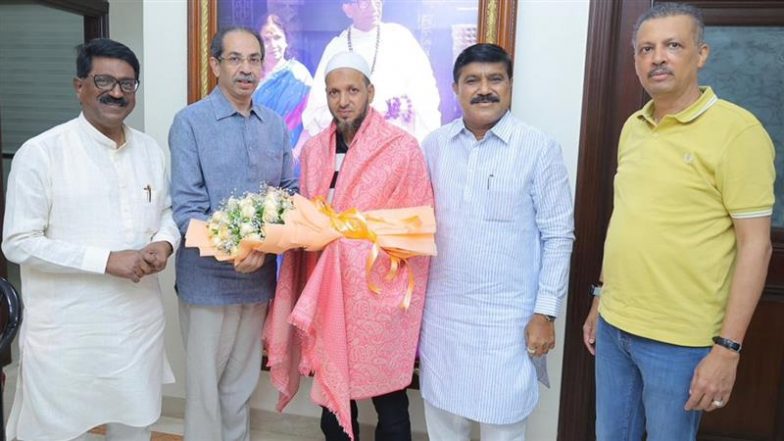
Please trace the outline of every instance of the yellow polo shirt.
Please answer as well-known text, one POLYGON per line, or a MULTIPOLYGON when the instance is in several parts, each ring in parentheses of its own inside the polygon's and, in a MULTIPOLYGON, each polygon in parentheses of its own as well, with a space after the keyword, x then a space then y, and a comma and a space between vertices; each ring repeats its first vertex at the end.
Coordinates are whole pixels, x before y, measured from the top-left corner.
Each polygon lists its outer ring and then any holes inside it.
POLYGON ((682 346, 711 346, 711 337, 718 335, 723 321, 734 265, 736 245, 732 219, 771 215, 774 201, 773 185, 775 178, 773 143, 760 123, 750 112, 718 98, 710 88, 701 88, 701 98, 679 114, 665 116, 657 125, 653 117, 653 103, 649 102, 626 121, 620 137, 618 153, 618 166, 614 182, 614 208, 606 237, 603 268, 604 283, 599 312, 608 323, 631 334, 682 346))

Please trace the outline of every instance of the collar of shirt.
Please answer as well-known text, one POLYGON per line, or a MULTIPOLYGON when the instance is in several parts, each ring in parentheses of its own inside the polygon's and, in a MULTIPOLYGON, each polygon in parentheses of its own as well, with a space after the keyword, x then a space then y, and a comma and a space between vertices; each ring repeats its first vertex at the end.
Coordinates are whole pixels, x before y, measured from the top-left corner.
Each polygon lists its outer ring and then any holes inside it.
MULTIPOLYGON (((683 110, 676 114, 670 115, 666 115, 661 119, 671 118, 682 124, 686 124, 694 120, 703 114, 714 104, 718 101, 718 99, 711 87, 703 86, 700 88, 701 94, 699 99, 683 110)), ((652 99, 641 109, 635 113, 636 118, 647 121, 652 127, 657 125, 653 114, 654 110, 654 104, 652 99)))
POLYGON ((124 123, 123 125, 123 129, 125 140, 123 144, 118 146, 115 141, 105 135, 88 121, 82 112, 79 116, 78 119, 81 126, 91 139, 97 144, 105 147, 114 151, 118 151, 126 147, 131 142, 132 132, 124 123))
POLYGON ((336 130, 335 135, 336 133, 336 153, 341 154, 346 154, 348 150, 348 145, 346 144, 341 132, 336 130))
MULTIPOLYGON (((239 113, 224 95, 220 87, 221 86, 216 86, 210 94, 208 98, 212 106, 216 120, 227 118, 239 113)), ((253 115, 261 121, 263 121, 263 118, 261 114, 261 106, 253 101, 251 103, 250 115, 253 115)))
MULTIPOLYGON (((488 134, 492 134, 506 145, 510 142, 513 129, 512 118, 514 118, 509 110, 508 110, 500 120, 492 127, 487 131, 483 140, 486 139, 488 134)), ((447 138, 451 139, 462 133, 465 133, 475 139, 473 134, 466 127, 463 118, 460 118, 451 128, 447 138)))

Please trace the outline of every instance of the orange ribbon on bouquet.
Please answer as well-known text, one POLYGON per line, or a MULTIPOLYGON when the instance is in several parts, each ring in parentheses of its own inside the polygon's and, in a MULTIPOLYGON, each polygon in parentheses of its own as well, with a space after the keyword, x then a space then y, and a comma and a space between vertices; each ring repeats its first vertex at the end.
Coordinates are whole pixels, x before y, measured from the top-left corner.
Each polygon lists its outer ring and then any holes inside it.
MULTIPOLYGON (((369 224, 373 222, 383 223, 385 219, 366 215, 354 208, 338 213, 320 197, 313 201, 321 212, 330 218, 333 228, 346 238, 366 240, 372 242, 372 247, 366 261, 366 276, 368 283, 368 288, 377 295, 381 292, 380 288, 371 281, 372 268, 380 253, 381 247, 378 242, 378 237, 369 224)), ((411 254, 406 251, 389 249, 385 249, 390 258, 390 268, 384 279, 389 281, 395 278, 402 264, 406 264, 411 254)), ((408 283, 405 296, 400 306, 405 310, 409 309, 414 287, 414 279, 413 272, 408 270, 408 283)), ((402 220, 406 224, 416 228, 422 223, 418 217, 413 216, 402 220)))

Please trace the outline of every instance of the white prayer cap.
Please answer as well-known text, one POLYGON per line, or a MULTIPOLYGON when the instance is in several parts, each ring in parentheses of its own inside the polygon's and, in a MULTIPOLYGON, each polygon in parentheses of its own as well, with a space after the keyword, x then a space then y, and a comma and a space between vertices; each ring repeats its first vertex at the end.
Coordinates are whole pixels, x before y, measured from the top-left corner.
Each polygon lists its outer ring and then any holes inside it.
POLYGON ((361 72, 366 78, 370 79, 371 75, 370 69, 364 58, 360 55, 354 52, 340 52, 332 57, 327 64, 324 77, 334 70, 341 68, 350 68, 361 72))

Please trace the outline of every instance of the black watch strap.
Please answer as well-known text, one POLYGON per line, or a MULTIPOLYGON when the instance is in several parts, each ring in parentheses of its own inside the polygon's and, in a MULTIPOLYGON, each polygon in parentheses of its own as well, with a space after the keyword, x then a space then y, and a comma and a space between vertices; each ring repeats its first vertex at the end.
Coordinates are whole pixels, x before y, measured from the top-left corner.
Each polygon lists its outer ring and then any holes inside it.
POLYGON ((539 313, 534 313, 543 317, 549 322, 554 322, 556 319, 556 317, 552 315, 550 315, 539 313))
POLYGON ((718 345, 735 352, 740 353, 742 347, 741 343, 736 342, 730 339, 719 336, 715 336, 712 340, 714 344, 718 345))

